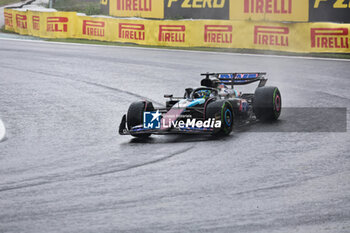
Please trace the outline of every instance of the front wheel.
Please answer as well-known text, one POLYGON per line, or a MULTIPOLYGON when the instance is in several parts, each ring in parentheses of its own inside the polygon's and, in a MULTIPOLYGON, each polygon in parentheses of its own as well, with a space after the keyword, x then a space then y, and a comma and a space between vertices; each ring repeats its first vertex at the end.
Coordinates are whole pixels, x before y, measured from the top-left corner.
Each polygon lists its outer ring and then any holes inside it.
POLYGON ((214 128, 213 135, 229 135, 233 129, 234 121, 234 114, 233 109, 231 105, 228 101, 217 101, 213 102, 210 102, 207 106, 205 110, 206 115, 206 119, 211 119, 215 118, 215 120, 220 120, 221 122, 221 127, 217 128, 214 128))
POLYGON ((254 96, 253 109, 254 113, 257 118, 258 119, 266 121, 274 121, 278 119, 280 115, 282 108, 282 101, 280 92, 278 88, 270 86, 265 86, 267 87, 258 87, 255 92, 254 96))
MULTIPOLYGON (((143 125, 144 119, 144 112, 147 111, 153 111, 154 109, 152 102, 144 101, 138 101, 140 102, 135 102, 131 104, 128 110, 126 120, 127 125, 129 130, 131 130, 133 126, 134 127, 139 125, 143 125)), ((141 138, 145 138, 150 136, 152 134, 135 134, 131 133, 132 136, 141 138)))

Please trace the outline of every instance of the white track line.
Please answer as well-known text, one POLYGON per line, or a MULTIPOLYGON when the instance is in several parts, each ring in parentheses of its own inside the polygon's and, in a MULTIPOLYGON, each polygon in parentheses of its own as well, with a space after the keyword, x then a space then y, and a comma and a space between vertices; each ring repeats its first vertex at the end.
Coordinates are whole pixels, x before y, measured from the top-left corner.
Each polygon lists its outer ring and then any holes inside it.
POLYGON ((128 49, 145 50, 166 51, 177 52, 198 53, 213 54, 217 54, 231 56, 242 56, 261 57, 280 58, 293 59, 316 60, 331 61, 335 61, 350 62, 350 59, 330 58, 311 57, 293 56, 281 55, 259 54, 250 54, 240 53, 222 52, 204 51, 188 50, 176 49, 154 48, 140 47, 130 46, 106 45, 90 44, 86 44, 67 42, 59 42, 39 40, 22 39, 6 38, 0 38, 0 40, 18 41, 25 42, 34 43, 53 44, 64 45, 77 46, 100 47, 106 47, 115 48, 128 49))
POLYGON ((6 130, 4 125, 1 119, 0 120, 0 142, 4 139, 6 134, 6 130))

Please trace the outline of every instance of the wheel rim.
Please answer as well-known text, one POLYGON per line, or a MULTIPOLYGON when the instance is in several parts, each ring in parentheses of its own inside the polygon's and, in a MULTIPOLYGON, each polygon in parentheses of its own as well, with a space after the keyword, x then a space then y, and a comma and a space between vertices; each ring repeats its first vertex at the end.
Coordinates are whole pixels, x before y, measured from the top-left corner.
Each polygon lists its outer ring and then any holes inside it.
POLYGON ((281 108, 281 99, 279 95, 277 94, 275 98, 275 110, 278 112, 280 112, 281 108))
POLYGON ((230 109, 226 109, 224 116, 225 122, 228 127, 230 127, 232 123, 232 111, 231 113, 230 109))

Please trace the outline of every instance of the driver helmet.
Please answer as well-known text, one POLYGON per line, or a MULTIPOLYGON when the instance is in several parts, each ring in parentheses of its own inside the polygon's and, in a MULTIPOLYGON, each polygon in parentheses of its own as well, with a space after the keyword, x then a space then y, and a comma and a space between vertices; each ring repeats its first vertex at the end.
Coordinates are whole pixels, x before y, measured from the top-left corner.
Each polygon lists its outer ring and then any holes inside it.
POLYGON ((211 91, 209 90, 199 90, 194 93, 194 98, 209 98, 211 95, 211 91))
POLYGON ((218 88, 221 89, 228 89, 226 85, 223 83, 219 83, 218 88))
POLYGON ((220 86, 221 81, 217 78, 213 78, 212 81, 212 87, 214 88, 218 88, 219 84, 220 86))

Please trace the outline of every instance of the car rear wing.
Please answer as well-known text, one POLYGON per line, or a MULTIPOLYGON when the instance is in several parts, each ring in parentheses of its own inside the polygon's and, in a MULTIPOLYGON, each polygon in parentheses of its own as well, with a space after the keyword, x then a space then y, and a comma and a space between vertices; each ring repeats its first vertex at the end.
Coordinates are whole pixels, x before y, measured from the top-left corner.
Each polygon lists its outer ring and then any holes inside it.
POLYGON ((234 85, 244 85, 259 81, 259 87, 265 86, 267 80, 264 76, 267 74, 264 72, 253 72, 249 73, 204 73, 200 75, 207 77, 201 81, 205 84, 206 83, 211 82, 210 77, 219 79, 221 83, 227 85, 231 85, 233 89, 234 85))

